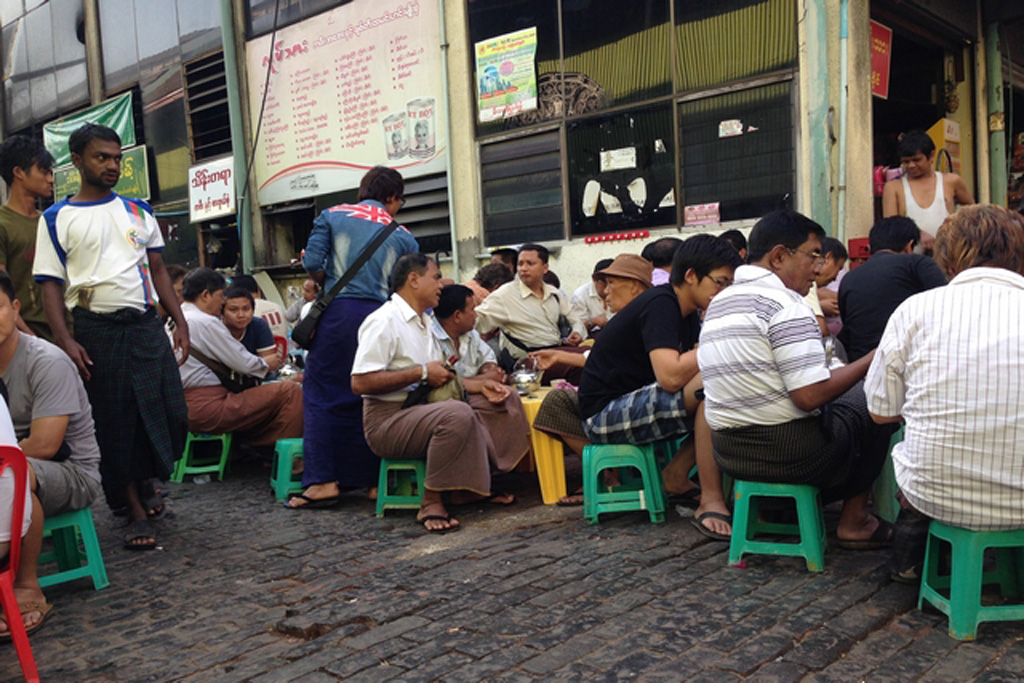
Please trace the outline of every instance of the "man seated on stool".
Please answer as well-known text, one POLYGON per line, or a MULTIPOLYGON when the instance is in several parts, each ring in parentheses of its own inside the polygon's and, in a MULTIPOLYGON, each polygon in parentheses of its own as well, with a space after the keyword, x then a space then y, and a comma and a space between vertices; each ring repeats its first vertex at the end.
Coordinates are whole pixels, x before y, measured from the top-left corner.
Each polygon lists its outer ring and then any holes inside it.
POLYGON ((283 363, 275 343, 274 336, 268 323, 262 318, 254 317, 254 300, 252 294, 242 287, 231 287, 226 290, 222 318, 223 322, 234 339, 238 340, 251 354, 259 356, 268 364, 270 372, 276 372, 283 363))
POLYGON ((845 500, 837 532, 840 546, 852 549, 880 547, 891 542, 892 526, 868 513, 869 488, 882 468, 893 428, 879 428, 869 419, 861 383, 873 353, 847 366, 829 371, 820 329, 810 308, 803 300, 825 260, 820 252, 824 230, 811 219, 792 211, 774 211, 760 219, 749 234, 749 264, 736 269, 734 285, 712 300, 705 316, 697 355, 704 382, 706 417, 712 431, 715 458, 722 471, 738 479, 775 483, 808 484, 820 488, 823 502, 845 500))
POLYGON ((240 376, 262 379, 271 368, 267 361, 248 352, 221 321, 224 300, 225 280, 220 274, 210 268, 199 268, 189 273, 184 282, 182 311, 190 329, 193 351, 179 369, 189 411, 189 429, 196 433, 218 434, 231 432, 243 443, 256 446, 272 446, 278 439, 302 437, 303 433, 302 389, 299 384, 289 381, 276 382, 251 387, 234 394, 226 388, 210 366, 198 358, 200 354, 219 371, 233 372, 240 376))
MULTIPOLYGON (((544 276, 548 271, 549 252, 545 247, 535 244, 526 244, 519 249, 518 279, 501 286, 483 301, 477 308, 477 329, 484 335, 499 327, 501 331, 501 353, 498 363, 509 372, 515 363, 532 351, 544 348, 577 347, 586 335, 586 330, 571 309, 567 298, 559 294, 558 289, 544 281, 544 276), (561 329, 560 321, 567 323, 570 329, 561 329)), ((556 364, 545 373, 543 381, 547 383, 554 379, 564 378, 578 385, 580 368, 556 364)))
MULTIPOLYGON (((448 514, 441 493, 451 491, 451 504, 489 501, 504 505, 515 501, 510 494, 491 495, 491 466, 504 472, 514 467, 525 452, 504 446, 497 448, 494 441, 512 441, 522 437, 513 431, 492 435, 477 408, 480 398, 469 402, 454 398, 420 403, 417 390, 425 385, 435 389, 449 383, 456 375, 444 365, 444 354, 431 333, 432 320, 426 311, 439 305, 442 276, 435 262, 424 254, 412 253, 398 257, 389 280, 394 291, 389 300, 365 319, 358 331, 358 345, 351 379, 353 392, 364 396, 364 429, 368 446, 383 459, 426 459, 426 472, 422 504, 416 519, 431 534, 459 530, 459 522, 448 514)), ((467 392, 497 405, 509 399, 512 390, 493 379, 477 376, 461 380, 467 392)), ((528 442, 528 431, 522 431, 528 442)))
MULTIPOLYGON (((507 376, 498 365, 493 351, 474 328, 476 318, 474 297, 471 288, 452 283, 442 289, 438 305, 433 309, 432 333, 445 358, 457 358, 453 365, 455 371, 463 380, 490 379, 503 384, 507 376)), ((499 451, 498 459, 508 470, 515 466, 530 450, 529 426, 519 395, 513 390, 503 402, 493 403, 479 394, 469 394, 469 402, 494 438, 495 447, 499 451)))
POLYGON ((583 324, 591 337, 595 337, 611 316, 606 306, 604 292, 606 281, 599 275, 600 271, 612 264, 612 259, 602 259, 596 263, 590 280, 576 289, 570 299, 570 307, 577 317, 583 324))
MULTIPOLYGON (((696 396, 701 381, 694 349, 700 329, 699 313, 732 279, 734 270, 741 263, 738 254, 724 239, 699 234, 682 242, 673 256, 671 281, 645 290, 618 312, 600 334, 584 366, 579 398, 584 430, 591 442, 601 444, 647 444, 695 433, 664 471, 666 491, 693 499, 693 486, 687 475, 696 457, 702 488, 694 522, 700 532, 718 540, 727 540, 731 531, 730 520, 722 491, 720 474, 715 467, 708 432, 702 416, 701 400, 696 396)), ((608 298, 615 297, 618 287, 632 287, 639 292, 650 282, 651 264, 640 257, 620 257, 602 272, 608 279, 608 298)))
MULTIPOLYGON (((16 325, 20 304, 15 298, 13 282, 5 271, 0 270, 0 376, 6 388, 8 405, 19 447, 25 452, 29 466, 29 495, 34 510, 29 528, 22 541, 21 554, 14 582, 14 592, 28 632, 32 632, 40 626, 50 610, 39 584, 37 566, 42 540, 44 519, 69 511, 87 508, 101 495, 100 452, 96 440, 91 408, 77 368, 62 350, 41 338, 20 332, 16 325)), ((0 637, 10 636, 7 622, 0 616, 0 637)))
POLYGON ((840 287, 838 300, 843 327, 839 337, 851 361, 859 358, 877 347, 890 316, 902 302, 911 296, 947 284, 946 276, 932 258, 913 252, 921 237, 921 231, 911 219, 903 216, 894 216, 881 219, 869 231, 870 259, 844 278, 840 287))
MULTIPOLYGON (((600 284, 603 299, 606 304, 609 318, 651 286, 652 264, 641 257, 631 253, 625 253, 617 256, 614 260, 608 259, 598 262, 603 266, 595 274, 593 282, 600 284)), ((579 406, 579 393, 576 389, 554 388, 546 394, 534 419, 533 428, 558 438, 574 452, 581 456, 584 447, 591 443, 583 430, 579 406)), ((556 349, 534 351, 530 355, 537 359, 537 369, 544 371, 557 362, 584 368, 590 350, 578 353, 556 349)), ((567 506, 583 504, 582 488, 576 493, 560 498, 557 504, 567 506)))
POLYGON ((906 421, 905 439, 891 453, 897 482, 911 509, 902 512, 894 550, 893 579, 910 582, 919 579, 930 519, 973 530, 1024 529, 1024 432, 1020 388, 1024 383, 1024 316, 1024 218, 999 206, 961 207, 938 231, 933 251, 939 267, 951 278, 948 285, 912 295, 897 307, 887 323, 865 381, 868 408, 876 423, 906 421))

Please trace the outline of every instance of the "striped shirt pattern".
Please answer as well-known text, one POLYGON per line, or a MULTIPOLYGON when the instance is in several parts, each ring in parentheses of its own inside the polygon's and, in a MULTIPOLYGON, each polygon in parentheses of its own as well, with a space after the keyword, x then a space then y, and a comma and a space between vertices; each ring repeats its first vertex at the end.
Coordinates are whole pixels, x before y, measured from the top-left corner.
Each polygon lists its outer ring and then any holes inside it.
POLYGON ((913 506, 928 516, 953 525, 978 530, 1024 528, 1024 316, 1024 277, 1005 269, 977 267, 957 275, 948 286, 914 295, 901 304, 889 319, 864 385, 868 408, 873 414, 890 417, 902 414, 906 422, 906 438, 892 451, 897 483, 913 506))
POLYGON ((775 274, 759 266, 745 265, 736 270, 734 284, 721 292, 713 299, 706 313, 698 347, 698 362, 704 382, 706 418, 713 430, 759 425, 764 426, 779 424, 813 415, 798 408, 789 397, 789 392, 830 378, 820 331, 813 313, 799 294, 787 288, 775 274))

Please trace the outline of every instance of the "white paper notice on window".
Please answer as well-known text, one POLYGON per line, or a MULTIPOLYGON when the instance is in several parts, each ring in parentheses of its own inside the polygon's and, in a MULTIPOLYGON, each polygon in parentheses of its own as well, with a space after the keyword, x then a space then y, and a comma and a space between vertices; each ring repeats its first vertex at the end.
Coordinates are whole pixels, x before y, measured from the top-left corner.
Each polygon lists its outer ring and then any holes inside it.
POLYGON ((719 123, 719 137, 722 138, 742 135, 744 131, 742 121, 738 119, 732 119, 730 120, 724 120, 719 123))
POLYGON ((603 172, 626 169, 633 169, 637 167, 636 147, 628 147, 612 150, 600 151, 600 171, 603 172))

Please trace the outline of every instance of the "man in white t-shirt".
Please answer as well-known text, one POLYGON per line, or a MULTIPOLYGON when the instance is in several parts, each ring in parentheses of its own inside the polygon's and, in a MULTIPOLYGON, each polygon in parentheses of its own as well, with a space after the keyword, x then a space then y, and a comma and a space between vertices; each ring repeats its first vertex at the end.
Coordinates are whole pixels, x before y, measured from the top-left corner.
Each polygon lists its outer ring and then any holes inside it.
POLYGON ((175 358, 156 309, 157 297, 174 324, 173 345, 185 359, 189 350, 188 328, 162 259, 163 237, 150 207, 144 202, 126 199, 112 191, 121 174, 121 138, 109 127, 88 123, 74 131, 69 138, 71 157, 81 176, 80 192, 49 207, 39 221, 33 275, 42 286, 44 309, 56 342, 76 364, 90 398, 101 455, 101 472, 107 503, 114 508, 126 507, 130 526, 125 545, 132 550, 156 548, 156 537, 140 495, 140 487, 153 478, 166 479, 183 450, 188 427, 186 405, 175 358), (63 320, 68 308, 74 317, 74 337, 63 320))

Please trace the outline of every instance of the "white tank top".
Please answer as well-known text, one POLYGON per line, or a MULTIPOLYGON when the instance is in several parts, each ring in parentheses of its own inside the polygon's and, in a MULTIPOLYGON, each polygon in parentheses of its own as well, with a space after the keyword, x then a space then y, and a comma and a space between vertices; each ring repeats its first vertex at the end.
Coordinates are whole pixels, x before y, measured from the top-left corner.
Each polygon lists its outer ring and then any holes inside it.
POLYGON ((929 207, 923 208, 919 206, 914 198, 906 176, 902 176, 902 185, 904 192, 907 216, 913 220, 921 230, 935 236, 942 224, 949 214, 945 203, 944 192, 944 185, 941 172, 935 172, 936 188, 933 202, 929 207))

